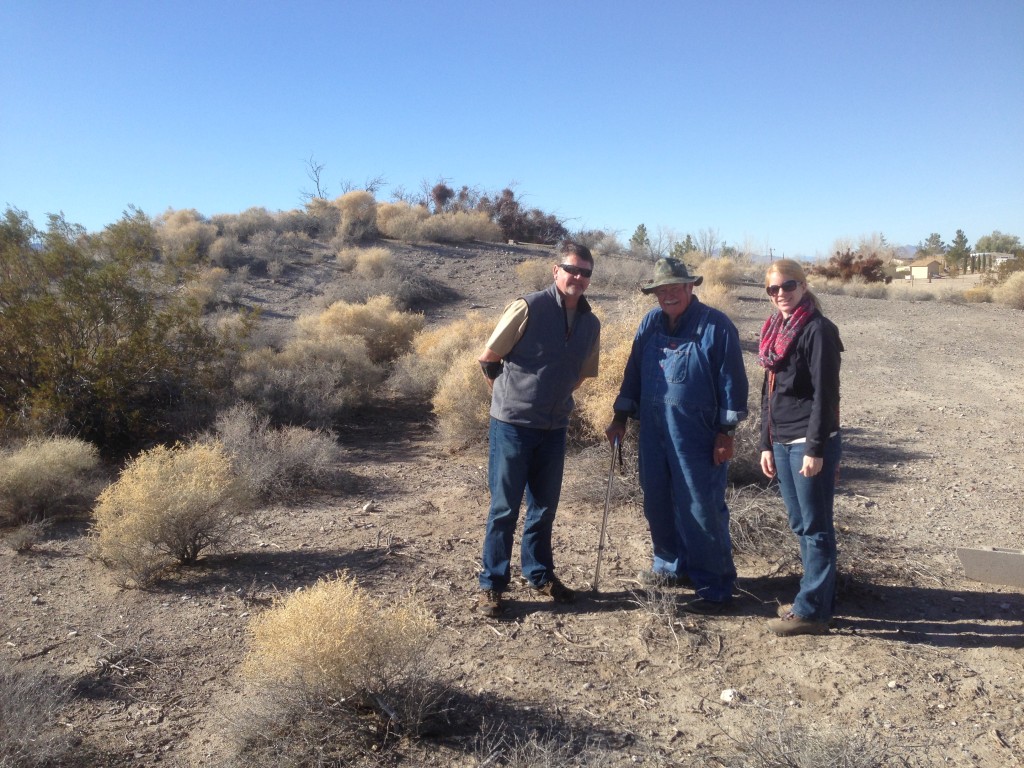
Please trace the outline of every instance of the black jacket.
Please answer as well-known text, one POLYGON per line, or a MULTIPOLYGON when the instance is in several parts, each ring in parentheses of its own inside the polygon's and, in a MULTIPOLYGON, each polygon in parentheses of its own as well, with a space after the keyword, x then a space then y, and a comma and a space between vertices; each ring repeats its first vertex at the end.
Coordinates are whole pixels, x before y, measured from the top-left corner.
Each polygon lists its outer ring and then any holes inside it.
POLYGON ((797 338, 794 347, 781 362, 775 374, 774 389, 769 394, 769 377, 766 373, 762 389, 761 450, 771 450, 771 442, 787 443, 806 437, 806 456, 821 457, 823 446, 830 434, 839 429, 840 374, 840 354, 844 349, 837 326, 818 312, 804 327, 797 338))

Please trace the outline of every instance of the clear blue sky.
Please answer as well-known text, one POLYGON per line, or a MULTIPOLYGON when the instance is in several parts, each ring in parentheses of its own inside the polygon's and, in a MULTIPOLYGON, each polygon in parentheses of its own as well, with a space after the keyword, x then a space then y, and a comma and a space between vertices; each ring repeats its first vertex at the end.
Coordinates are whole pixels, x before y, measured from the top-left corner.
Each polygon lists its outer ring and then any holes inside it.
POLYGON ((627 3, 621 0, 293 2, 71 2, 0 0, 0 203, 26 210, 39 227, 53 211, 94 231, 117 220, 130 203, 154 217, 168 208, 194 208, 207 216, 259 206, 282 211, 301 206, 309 157, 324 166, 322 180, 333 197, 345 182, 385 177, 378 199, 440 179, 496 191, 513 181, 525 204, 565 217, 569 228, 613 228, 625 241, 642 221, 650 232, 715 230, 727 243, 790 256, 826 255, 835 240, 882 232, 892 244, 916 244, 937 231, 948 242, 960 227, 972 242, 994 230, 1024 236, 1024 3, 1019 0, 716 1, 685 0, 627 3))

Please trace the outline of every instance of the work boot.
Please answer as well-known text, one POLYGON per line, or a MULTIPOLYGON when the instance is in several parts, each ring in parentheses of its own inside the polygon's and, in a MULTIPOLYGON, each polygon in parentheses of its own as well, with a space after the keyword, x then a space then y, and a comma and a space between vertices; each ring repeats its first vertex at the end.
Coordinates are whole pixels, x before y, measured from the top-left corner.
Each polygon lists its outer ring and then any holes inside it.
POLYGON ((824 635, 829 633, 829 622, 816 621, 800 617, 790 610, 786 615, 776 619, 768 620, 769 629, 778 636, 785 637, 800 635, 824 635))
POLYGON ((486 616, 491 618, 498 617, 504 610, 504 603, 501 591, 490 589, 485 589, 478 592, 477 605, 477 609, 486 616))
POLYGON ((547 596, 557 603, 572 603, 576 600, 576 595, 575 591, 565 586, 557 577, 553 576, 549 581, 542 585, 538 586, 531 585, 532 589, 539 593, 547 596))

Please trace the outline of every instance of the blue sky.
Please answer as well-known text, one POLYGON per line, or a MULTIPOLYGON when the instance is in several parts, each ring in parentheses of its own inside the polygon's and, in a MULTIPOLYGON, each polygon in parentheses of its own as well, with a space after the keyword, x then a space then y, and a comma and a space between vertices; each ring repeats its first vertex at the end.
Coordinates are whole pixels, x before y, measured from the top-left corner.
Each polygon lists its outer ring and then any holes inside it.
POLYGON ((868 0, 859 3, 698 1, 399 2, 69 2, 0 0, 0 203, 26 210, 39 227, 51 211, 98 231, 132 204, 154 217, 168 208, 195 208, 207 216, 259 206, 282 211, 301 206, 309 158, 323 165, 322 182, 334 196, 343 184, 383 176, 382 201, 398 187, 416 191, 424 180, 498 190, 513 182, 524 203, 564 217, 569 228, 612 228, 626 241, 641 221, 653 233, 714 231, 728 244, 786 256, 826 256, 835 240, 883 233, 892 244, 915 244, 937 231, 948 242, 962 228, 971 242, 995 230, 1024 236, 1024 7, 1020 0, 868 0))

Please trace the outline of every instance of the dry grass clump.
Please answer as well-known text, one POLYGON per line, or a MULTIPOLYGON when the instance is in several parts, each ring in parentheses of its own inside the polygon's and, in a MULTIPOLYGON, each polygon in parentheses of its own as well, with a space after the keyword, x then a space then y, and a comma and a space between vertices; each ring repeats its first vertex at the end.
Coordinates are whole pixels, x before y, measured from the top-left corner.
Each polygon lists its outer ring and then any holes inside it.
POLYGON ((63 710, 69 705, 70 697, 68 689, 52 679, 37 674, 17 672, 8 665, 0 673, 0 768, 43 768, 47 766, 72 765, 75 761, 67 762, 72 758, 75 742, 72 732, 65 727, 63 710))
POLYGON ((985 285, 975 285, 962 292, 963 299, 968 303, 989 303, 993 301, 993 291, 991 286, 985 285))
POLYGON ((1017 309, 1024 309, 1024 272, 1014 272, 1004 281, 996 286, 992 291, 992 297, 995 302, 1017 309))
POLYGON ((251 621, 249 648, 242 670, 256 691, 255 701, 269 705, 239 732, 240 764, 305 766, 342 764, 385 749, 393 733, 417 735, 424 721, 436 715, 446 705, 443 687, 432 683, 426 676, 425 652, 432 641, 437 624, 424 608, 410 599, 376 599, 358 587, 354 579, 343 573, 293 594, 251 621))
POLYGON ((96 555, 104 562, 121 573, 123 583, 133 582, 138 586, 149 584, 163 571, 175 564, 192 564, 205 550, 221 548, 229 542, 250 504, 246 485, 234 471, 230 457, 222 445, 215 443, 200 443, 189 446, 178 444, 169 448, 161 446, 141 454, 128 464, 117 481, 100 494, 95 512, 96 555))
POLYGON ((889 295, 889 288, 885 283, 876 281, 872 282, 867 282, 862 276, 855 276, 844 284, 841 293, 848 296, 860 298, 879 299, 886 299, 889 295))
POLYGON ((769 490, 757 485, 731 485, 727 488, 726 501, 730 511, 729 529, 734 551, 737 555, 761 561, 776 562, 782 557, 790 558, 794 556, 794 540, 788 525, 788 516, 777 490, 769 490))
POLYGON ((455 360, 440 380, 432 400, 433 411, 436 417, 438 434, 442 443, 451 450, 457 450, 486 439, 488 431, 491 393, 481 372, 476 356, 468 354, 455 360))
POLYGON ((360 250, 353 268, 354 275, 367 279, 380 279, 393 270, 395 261, 394 254, 389 249, 382 247, 375 247, 360 250))
POLYGON ((377 233, 377 203, 372 193, 361 190, 357 190, 346 193, 335 200, 334 204, 340 212, 340 220, 337 226, 337 235, 349 242, 357 242, 373 236, 377 233))
POLYGON ((630 291, 639 292, 639 285, 650 280, 651 276, 653 263, 647 260, 632 258, 624 256, 607 256, 599 257, 595 265, 595 270, 591 285, 591 290, 603 291, 607 290, 630 291))
POLYGON ((364 339, 356 336, 345 335, 326 340, 292 339, 279 352, 267 346, 244 354, 234 381, 236 393, 270 416, 273 422, 329 428, 342 411, 368 401, 385 376, 384 368, 371 360, 364 339))
POLYGON ((419 241, 419 224, 431 215, 424 206, 413 206, 405 202, 394 203, 379 203, 377 207, 377 229, 383 237, 409 242, 419 241))
POLYGON ((734 259, 726 257, 704 259, 700 264, 695 267, 693 274, 703 277, 702 285, 710 284, 728 286, 738 284, 743 278, 743 273, 740 267, 734 259))
POLYGON ((527 291, 535 291, 544 289, 552 283, 552 264, 550 260, 544 259, 530 259, 516 266, 515 273, 520 285, 527 291))
POLYGON ((499 225, 493 222, 486 213, 475 211, 456 211, 437 214, 424 219, 419 226, 419 239, 432 242, 459 242, 474 241, 497 242, 502 240, 502 231, 499 225))
POLYGON ((401 202, 377 204, 377 229, 382 236, 407 242, 427 241, 432 242, 455 242, 476 241, 497 242, 502 240, 501 228, 485 213, 476 211, 464 211, 444 212, 432 216, 426 207, 401 202))
POLYGON ((263 501, 280 500, 290 498, 303 489, 327 487, 336 475, 338 462, 342 452, 332 432, 289 426, 275 429, 271 427, 269 417, 259 414, 251 404, 244 403, 235 406, 217 418, 215 425, 215 433, 231 457, 236 471, 248 484, 254 496, 263 501))
POLYGON ((736 311, 736 292, 724 283, 705 283, 695 289, 695 294, 701 302, 730 315, 736 311))
POLYGON ((364 304, 356 304, 342 301, 336 302, 319 314, 303 316, 296 320, 296 329, 299 339, 326 344, 340 337, 353 336, 363 340, 370 360, 377 364, 391 362, 410 349, 413 337, 424 326, 423 314, 403 313, 397 309, 392 298, 385 295, 372 297, 364 304))
POLYGON ((193 209, 174 210, 169 209, 155 220, 158 241, 165 258, 178 259, 190 262, 206 257, 211 246, 218 236, 218 229, 216 225, 207 221, 199 212, 193 209))
POLYGON ((494 321, 484 317, 479 312, 471 312, 462 318, 448 324, 423 330, 414 337, 411 350, 397 360, 388 383, 392 390, 406 397, 421 398, 432 398, 440 381, 459 359, 468 358, 475 361, 494 327, 494 321))
POLYGON ((598 377, 586 380, 576 394, 576 412, 580 420, 583 439, 605 440, 605 431, 613 416, 613 404, 618 394, 626 364, 639 323, 652 306, 650 297, 638 293, 620 303, 620 308, 615 317, 605 317, 599 312, 601 319, 601 356, 598 377))
POLYGON ((787 719, 787 709, 775 710, 753 704, 749 708, 752 715, 748 725, 737 736, 724 731, 734 749, 730 755, 714 754, 714 764, 731 768, 875 768, 879 766, 898 764, 894 754, 899 748, 866 729, 830 726, 814 722, 798 722, 787 719))
POLYGON ((81 511, 94 501, 102 483, 99 473, 100 460, 97 448, 90 443, 71 437, 33 438, 18 447, 0 451, 0 525, 16 525, 36 523, 52 518, 81 511))

